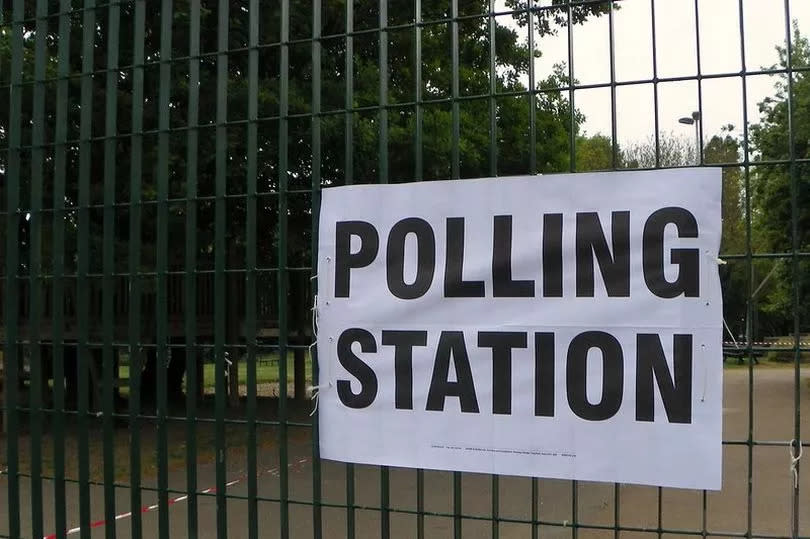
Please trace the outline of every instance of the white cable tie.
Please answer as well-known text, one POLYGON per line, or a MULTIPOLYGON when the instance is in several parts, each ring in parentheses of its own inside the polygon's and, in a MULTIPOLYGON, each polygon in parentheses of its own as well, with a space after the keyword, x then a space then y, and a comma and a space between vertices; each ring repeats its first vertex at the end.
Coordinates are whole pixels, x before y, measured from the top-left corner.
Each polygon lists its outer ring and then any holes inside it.
POLYGON ((798 488, 799 479, 798 470, 798 465, 803 453, 803 448, 800 440, 793 439, 790 443, 789 450, 791 460, 790 469, 793 477, 794 489, 798 488), (796 453, 796 447, 798 447, 798 453, 796 453))
POLYGON ((728 262, 724 260, 715 255, 714 255, 707 250, 705 253, 706 257, 717 264, 718 265, 726 265, 727 263, 728 262))
POLYGON ((316 293, 314 296, 312 311, 312 318, 311 322, 312 328, 312 335, 314 340, 317 341, 317 335, 318 329, 317 325, 318 307, 318 296, 316 293))
POLYGON ((736 339, 730 329, 724 317, 723 318, 723 323, 727 332, 731 338, 735 346, 735 348, 739 349, 739 345, 736 339))
POLYGON ((322 384, 308 387, 308 391, 311 393, 310 400, 314 401, 314 405, 313 409, 309 415, 311 417, 317 412, 318 408, 320 390, 332 387, 331 381, 326 384, 322 384))

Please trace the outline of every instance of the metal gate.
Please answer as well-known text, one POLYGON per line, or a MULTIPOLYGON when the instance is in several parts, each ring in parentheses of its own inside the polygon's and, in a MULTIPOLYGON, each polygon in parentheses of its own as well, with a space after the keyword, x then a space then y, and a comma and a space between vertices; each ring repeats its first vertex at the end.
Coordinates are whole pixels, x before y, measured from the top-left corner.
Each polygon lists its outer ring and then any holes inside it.
POLYGON ((0 194, 3 432, 0 466, 0 537, 130 536, 193 537, 454 537, 625 536, 810 537, 810 509, 799 493, 810 488, 810 475, 799 467, 810 397, 806 363, 810 348, 810 26, 804 2, 616 0, 418 0, 340 1, 258 0, 8 0, 0 13, 0 194), (726 387, 723 490, 716 493, 346 465, 318 460, 318 417, 307 386, 318 377, 311 322, 320 189, 345 184, 697 165, 724 167, 723 281, 726 327, 726 387), (678 122, 694 127, 695 142, 666 134, 669 91, 687 85, 692 96, 678 122), (777 60, 770 68, 754 64, 767 21, 776 21, 777 60), (623 143, 631 118, 648 118, 648 142, 623 143), (719 103, 737 112, 738 126, 714 131, 719 103), (606 118, 604 132, 589 134, 585 106, 606 118), (733 60, 719 68, 707 52, 719 50, 733 60), (665 48, 672 24, 684 32, 665 48), (633 76, 624 68, 636 62, 648 66, 633 76))

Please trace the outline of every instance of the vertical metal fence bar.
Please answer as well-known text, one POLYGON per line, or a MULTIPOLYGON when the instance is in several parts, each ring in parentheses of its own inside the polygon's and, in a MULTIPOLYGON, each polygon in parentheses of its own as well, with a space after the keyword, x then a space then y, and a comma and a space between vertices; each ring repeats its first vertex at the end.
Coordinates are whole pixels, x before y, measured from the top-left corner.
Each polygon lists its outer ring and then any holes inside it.
POLYGON ((290 29, 290 0, 281 0, 280 65, 279 130, 278 213, 278 273, 279 341, 279 422, 280 448, 279 452, 280 484, 280 534, 282 539, 289 537, 289 496, 287 387, 288 375, 287 369, 288 359, 288 318, 287 314, 288 304, 288 273, 287 269, 288 211, 288 135, 289 93, 289 51, 290 29))
MULTIPOLYGON (((575 85, 574 72, 575 74, 574 65, 573 8, 570 2, 568 2, 566 18, 567 22, 567 47, 569 99, 569 172, 575 172, 576 168, 576 133, 575 94, 574 89, 575 85)), ((576 489, 576 482, 574 482, 574 489, 576 489)), ((574 527, 574 533, 576 533, 576 527, 574 527)))
MULTIPOLYGON (((527 20, 528 34, 527 38, 528 56, 528 96, 529 118, 529 155, 528 172, 531 176, 537 173, 536 153, 536 93, 534 59, 534 12, 531 0, 528 2, 527 20)), ((539 486, 538 479, 533 477, 531 481, 531 534, 532 539, 539 539, 539 517, 538 513, 539 501, 539 486)))
POLYGON ((704 161, 703 146, 703 121, 702 78, 701 60, 700 33, 699 0, 694 0, 694 11, 695 17, 694 22, 695 26, 696 54, 696 70, 698 93, 698 105, 697 110, 701 116, 697 122, 698 137, 696 143, 696 160, 699 165, 703 165, 704 161))
POLYGON ((414 181, 419 181, 423 179, 422 123, 423 119, 422 94, 422 88, 423 84, 422 77, 422 32, 421 21, 422 17, 421 0, 414 0, 414 81, 415 85, 414 90, 415 109, 414 132, 414 181))
POLYGON ((78 200, 79 212, 77 286, 78 344, 77 342, 79 450, 79 479, 80 525, 82 539, 89 539, 90 533, 89 443, 88 424, 88 403, 90 388, 88 381, 88 361, 94 360, 88 357, 89 323, 89 290, 90 284, 88 279, 89 261, 89 216, 92 148, 93 67, 95 31, 95 0, 85 0, 83 17, 81 103, 79 173, 79 191, 78 200))
POLYGON ((704 538, 708 536, 707 523, 707 512, 708 500, 707 491, 703 489, 702 494, 702 509, 701 530, 701 534, 704 538))
MULTIPOLYGON (((527 13, 527 20, 528 34, 527 38, 528 56, 528 96, 529 118, 529 174, 533 175, 537 173, 536 156, 536 95, 535 90, 534 47, 534 12, 530 3, 527 13)), ((533 485, 533 490, 536 490, 536 485, 533 485)), ((537 532, 533 531, 533 537, 537 532)))
POLYGON ((532 531, 532 539, 538 539, 539 535, 539 516, 538 512, 539 500, 539 486, 537 478, 531 478, 531 502, 532 506, 531 509, 532 531))
POLYGON ((738 5, 740 44, 743 128, 743 149, 745 200, 746 252, 746 269, 748 284, 748 290, 746 306, 746 355, 748 359, 748 418, 746 447, 747 451, 746 535, 751 537, 752 529, 753 499, 753 445, 754 417, 753 398, 754 386, 752 352, 752 316, 753 312, 752 297, 755 285, 753 281, 754 275, 752 252, 752 220, 751 189, 749 155, 749 136, 747 108, 748 104, 747 91, 744 10, 744 0, 739 0, 738 5))
MULTIPOLYGON (((460 175, 460 121, 459 98, 459 55, 458 0, 451 0, 451 105, 452 123, 451 152, 451 179, 458 179, 460 175)), ((463 511, 462 494, 462 472, 453 471, 453 491, 454 537, 458 539, 462 537, 462 516, 463 511)))
MULTIPOLYGON (((569 172, 575 172, 576 168, 576 132, 574 83, 574 59, 573 52, 574 48, 573 29, 573 9, 569 1, 567 9, 567 32, 568 42, 567 47, 568 69, 569 101, 569 172)), ((571 482, 572 494, 572 538, 577 539, 578 535, 578 481, 574 480, 571 482)))
MULTIPOLYGON (((354 0, 347 0, 345 16, 346 46, 345 59, 345 82, 346 86, 344 108, 344 160, 345 185, 351 185, 354 181, 353 167, 354 159, 353 151, 354 95, 353 81, 354 75, 354 39, 353 34, 354 24, 354 0)), ((347 539, 355 538, 355 484, 354 465, 348 462, 345 466, 346 480, 346 514, 347 539)))
POLYGON ((662 488, 658 486, 657 491, 657 533, 658 537, 662 537, 662 509, 663 511, 662 502, 662 488))
MULTIPOLYGON (((800 300, 799 287, 799 259, 798 254, 801 248, 799 230, 799 189, 795 147, 795 129, 793 119, 794 110, 793 93, 793 47, 791 29, 790 0, 784 0, 785 42, 787 77, 787 107, 788 147, 791 203, 791 270, 792 276, 791 305, 793 313, 793 336, 794 376, 794 436, 789 448, 792 454, 798 455, 801 450, 801 357, 800 348, 801 332, 799 313, 800 300)), ((799 490, 800 480, 794 481, 791 493, 791 536, 798 539, 800 518, 799 490)), ((798 459, 794 464, 796 477, 801 477, 798 459)))
POLYGON ((120 4, 113 2, 108 5, 107 38, 107 66, 105 96, 106 101, 104 153, 103 208, 103 278, 102 302, 103 348, 103 407, 104 501, 105 534, 108 539, 113 539, 116 535, 116 523, 114 445, 114 392, 113 383, 118 374, 113 372, 117 368, 113 357, 114 325, 114 317, 113 306, 116 289, 114 277, 115 267, 115 206, 117 130, 118 54, 118 43, 120 20, 120 4))
MULTIPOLYGON (((494 14, 496 10, 495 0, 489 0, 488 5, 489 66, 489 147, 489 174, 492 178, 497 176, 497 102, 495 97, 497 93, 497 73, 496 34, 496 19, 494 14)), ((500 476, 492 473, 491 480, 491 515, 492 519, 491 526, 491 539, 498 539, 500 528, 499 524, 500 514, 500 476)))
POLYGON ((43 0, 36 0, 36 28, 35 35, 32 134, 30 199, 30 208, 26 218, 30 227, 29 250, 29 314, 27 339, 30 347, 30 379, 29 383, 30 459, 31 528, 33 537, 43 536, 42 449, 42 400, 43 386, 42 349, 41 338, 37 329, 40 325, 42 312, 42 248, 43 192, 44 144, 45 90, 44 86, 47 24, 47 3, 43 0))
MULTIPOLYGON (((616 77, 615 62, 615 41, 614 0, 610 0, 608 15, 609 37, 609 55, 611 114, 611 168, 616 169, 619 165, 619 153, 617 137, 616 77)), ((618 484, 615 491, 614 504, 618 505, 618 484)), ((615 525, 618 526, 618 516, 615 525)))
MULTIPOLYGON (((459 84, 459 45, 458 0, 451 0, 451 112, 452 116, 451 123, 452 130, 451 143, 451 179, 458 179, 460 175, 460 146, 459 142, 460 136, 459 84)), ((456 533, 461 533, 459 529, 456 533)), ((460 527, 460 520, 458 524, 460 527)))
POLYGON ((650 0, 651 10, 651 31, 652 45, 653 79, 654 118, 655 163, 656 168, 660 167, 660 149, 659 120, 658 107, 659 103, 658 86, 657 46, 656 25, 656 17, 655 12, 656 0, 650 0))
POLYGON ((497 21, 495 16, 496 8, 495 0, 489 0, 488 11, 489 9, 489 18, 488 33, 490 45, 489 48, 489 161, 489 174, 493 177, 497 176, 497 158, 498 154, 497 145, 497 106, 496 95, 498 90, 497 85, 497 75, 496 32, 497 21))
MULTIPOLYGON (((422 0, 414 0, 414 99, 415 103, 414 134, 414 181, 421 181, 423 177, 423 139, 422 135, 423 119, 422 92, 423 85, 422 70, 422 0)), ((425 539, 424 489, 424 470, 419 467, 416 472, 417 539, 425 539)))
POLYGON ((185 298, 186 388, 186 487, 188 495, 187 504, 187 532, 189 538, 197 538, 199 531, 198 519, 197 472, 197 403, 198 387, 205 382, 198 378, 198 367, 202 362, 197 345, 197 226, 199 107, 200 79, 200 0, 191 0, 189 7, 189 86, 187 120, 188 124, 186 158, 186 242, 184 276, 185 298))
POLYGON ((67 77, 70 72, 69 56, 70 52, 70 0, 61 0, 58 31, 58 55, 55 129, 54 138, 54 192, 53 203, 54 211, 53 232, 52 329, 53 389, 55 414, 52 426, 53 431, 54 487, 54 521, 57 538, 65 537, 67 525, 65 481, 65 409, 64 328, 64 312, 65 208, 65 179, 67 127, 68 83, 67 77))
MULTIPOLYGON (((229 5, 228 0, 218 0, 217 43, 216 106, 215 165, 215 243, 214 306, 215 312, 227 312, 226 295, 225 289, 227 276, 225 272, 226 243, 225 234, 226 221, 227 141, 227 104, 229 5)), ((215 392, 215 424, 217 536, 221 538, 227 537, 226 462, 225 417, 226 391, 225 378, 225 318, 220 316, 214 318, 215 392)))
MULTIPOLYGON (((700 44, 699 0, 695 0, 694 5, 695 17, 696 55, 696 66, 698 81, 698 110, 701 115, 698 124, 698 146, 696 149, 696 158, 700 166, 704 163, 703 152, 703 120, 702 89, 702 78, 700 44)), ((707 510, 708 500, 707 491, 703 489, 701 498, 702 500, 702 516, 701 523, 702 535, 705 537, 707 533, 707 510)))
MULTIPOLYGON (((322 156, 321 151, 321 44, 322 25, 321 0, 313 0, 312 33, 312 107, 311 132, 312 155, 311 202, 312 213, 311 260, 311 283, 312 297, 317 298, 319 286, 318 279, 318 241, 322 156)), ((312 417, 312 497, 313 538, 321 539, 323 534, 322 509, 321 461, 319 451, 319 415, 317 411, 312 417)), ((310 346, 313 385, 320 385, 319 365, 316 346, 310 346)), ((316 326, 314 323, 312 337, 314 343, 317 339, 316 326)), ((312 317, 316 320, 317 314, 313 305, 312 317)))
POLYGON ((129 353, 129 390, 130 486, 131 535, 135 538, 142 537, 142 517, 141 513, 142 499, 140 483, 141 479, 141 423, 140 419, 141 407, 140 395, 142 378, 141 373, 145 355, 141 345, 141 282, 140 275, 141 253, 141 191, 143 163, 143 105, 144 83, 145 13, 146 0, 137 0, 134 5, 132 98, 131 123, 132 127, 130 173, 129 244, 128 262, 129 284, 129 324, 128 331, 129 353))
MULTIPOLYGON (((345 181, 346 185, 353 183, 353 164, 354 160, 353 151, 353 127, 354 119, 353 115, 354 101, 354 39, 353 35, 354 29, 354 0, 347 0, 345 18, 346 43, 345 56, 345 82, 346 86, 344 108, 344 135, 345 181)), ((354 514, 350 509, 350 515, 353 523, 354 514)), ((351 467, 353 473, 353 465, 347 465, 351 467)))
MULTIPOLYGON (((388 0, 379 0, 379 33, 378 37, 379 53, 379 145, 378 149, 379 157, 379 164, 378 177, 379 183, 388 183, 388 107, 388 0)), ((380 527, 381 538, 386 539, 390 538, 390 481, 389 468, 385 466, 380 466, 380 527)))
MULTIPOLYGON (((615 50, 615 26, 614 13, 615 5, 614 0, 610 0, 608 15, 609 47, 609 59, 611 114, 611 169, 615 170, 621 165, 620 161, 618 141, 617 116, 616 74, 615 61, 616 57, 615 50)), ((619 483, 614 483, 613 489, 614 529, 614 539, 619 539, 620 534, 621 512, 621 487, 619 483)))
POLYGON ((169 537, 168 470, 168 437, 167 370, 169 360, 168 309, 168 260, 168 249, 169 215, 168 207, 169 187, 169 140, 170 115, 173 5, 171 0, 162 0, 161 7, 159 96, 158 101, 157 209, 156 264, 157 290, 156 297, 156 325, 157 427, 158 517, 159 537, 169 537))
POLYGON ((257 467, 256 398, 257 385, 256 370, 256 334, 257 330, 256 313, 257 292, 256 279, 257 252, 256 248, 257 238, 256 230, 257 212, 257 137, 258 97, 259 88, 258 77, 259 9, 259 0, 251 0, 249 7, 248 97, 247 155, 246 243, 245 306, 245 320, 244 329, 246 345, 247 423, 247 472, 248 494, 248 536, 252 539, 258 539, 257 467))
POLYGON ((380 28, 378 37, 379 51, 379 147, 379 183, 388 183, 388 69, 388 0, 379 0, 379 24, 380 28))
MULTIPOLYGON (((9 434, 6 438, 7 464, 9 536, 16 537, 20 535, 19 445, 17 436, 13 435, 19 428, 18 382, 20 357, 18 339, 18 268, 19 258, 18 229, 20 216, 19 209, 19 186, 21 175, 20 135, 21 127, 21 114, 9 114, 9 146, 6 194, 7 203, 6 252, 6 275, 4 321, 6 332, 4 359, 5 380, 4 384, 6 421, 5 425, 9 434)), ((21 21, 24 17, 23 0, 15 0, 13 4, 12 20, 9 111, 22 110, 23 25, 21 21)))

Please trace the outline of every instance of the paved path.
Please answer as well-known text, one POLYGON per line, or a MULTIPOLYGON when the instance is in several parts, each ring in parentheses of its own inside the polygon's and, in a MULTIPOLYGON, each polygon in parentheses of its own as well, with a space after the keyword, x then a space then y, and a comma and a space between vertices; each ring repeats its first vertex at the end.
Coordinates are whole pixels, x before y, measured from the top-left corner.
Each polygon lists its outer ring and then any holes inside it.
MULTIPOLYGON (((790 533, 789 460, 787 448, 756 446, 752 452, 752 534, 784 536, 790 533)), ((755 440, 784 441, 794 437, 793 370, 780 368, 757 368, 755 372, 753 429, 755 440)), ((747 482, 749 466, 748 446, 724 446, 723 491, 707 495, 706 527, 710 531, 744 533, 747 529, 747 482)), ((726 369, 724 387, 724 440, 747 440, 749 422, 747 369, 726 369)), ((703 525, 703 494, 698 491, 663 489, 661 523, 666 529, 701 530, 703 525)), ((650 529, 658 528, 658 488, 621 485, 619 492, 619 512, 621 525, 650 529)), ((609 526, 614 524, 614 486, 609 484, 579 483, 576 492, 577 521, 583 524, 609 526)), ((542 479, 538 484, 540 497, 538 511, 541 521, 563 524, 574 521, 572 482, 542 479)), ((290 445, 290 497, 294 500, 311 500, 312 487, 311 449, 306 436, 293 435, 290 445)), ((500 514, 502 518, 531 519, 531 479, 509 477, 500 479, 500 514)), ((467 473, 463 477, 463 514, 489 517, 491 510, 491 476, 467 473)), ((452 473, 425 471, 425 508, 436 513, 453 513, 452 473)), ((390 506, 407 510, 416 510, 416 474, 413 470, 391 469, 390 474, 390 506)), ((356 466, 355 471, 356 504, 366 507, 379 507, 380 473, 375 467, 356 466)), ((326 503, 346 503, 346 466, 326 461, 322 464, 323 496, 326 503)), ((290 504, 291 537, 312 537, 312 509, 310 505, 290 504)), ((230 499, 227 510, 229 536, 239 538, 247 536, 247 502, 230 499)), ((346 537, 346 510, 339 508, 323 508, 324 538, 346 537)), ((279 537, 278 503, 259 502, 260 537, 279 537)), ((371 538, 380 536, 380 513, 374 510, 356 510, 356 537, 371 538)), ((215 537, 216 511, 214 497, 199 498, 199 537, 215 537)), ((810 536, 810 464, 803 465, 801 474, 802 510, 800 535, 810 536)), ((391 513, 391 537, 406 539, 416 538, 416 516, 408 514, 391 513)), ((180 501, 169 508, 171 537, 187 536, 187 501, 180 501)), ((810 441, 810 370, 802 370, 801 422, 804 435, 810 441)), ((425 537, 452 537, 453 518, 430 516, 425 517, 425 537)), ((484 520, 464 519, 463 538, 491 537, 491 522, 484 520)), ((279 480, 274 471, 260 476, 258 495, 271 498, 279 496, 279 480)), ((531 525, 500 522, 500 538, 531 537, 531 525)), ((75 485, 69 485, 66 503, 70 526, 78 526, 78 495, 75 485)), ((215 484, 215 470, 211 462, 198 465, 198 487, 202 489, 215 484)), ((277 469, 279 459, 272 443, 260 453, 260 470, 277 469)), ((0 478, 0 534, 7 533, 6 477, 0 478)), ((103 493, 101 487, 92 487, 92 520, 103 519, 103 493)), ((157 537, 158 512, 143 513, 144 537, 157 537)), ((541 526, 541 537, 571 537, 571 527, 541 526)), ((24 531, 30 537, 30 515, 26 505, 30 484, 22 480, 24 531)), ((229 460, 229 478, 238 478, 244 471, 244 459, 234 458, 229 460)), ((129 510, 129 489, 119 488, 117 494, 117 512, 129 510)), ((580 528, 579 537, 613 537, 613 531, 580 528)), ((184 470, 174 470, 170 477, 171 488, 185 489, 184 470)), ((117 522, 117 537, 130 537, 130 519, 117 522)), ((246 483, 240 482, 228 489, 229 494, 247 495, 246 483)), ((46 507, 53 507, 52 483, 45 481, 46 507)), ((45 514, 45 530, 54 532, 52 509, 45 514)), ((156 503, 154 492, 143 491, 143 504, 156 503)), ((647 533, 623 532, 622 537, 655 537, 647 533)), ((93 530, 92 537, 104 537, 104 526, 93 530)))

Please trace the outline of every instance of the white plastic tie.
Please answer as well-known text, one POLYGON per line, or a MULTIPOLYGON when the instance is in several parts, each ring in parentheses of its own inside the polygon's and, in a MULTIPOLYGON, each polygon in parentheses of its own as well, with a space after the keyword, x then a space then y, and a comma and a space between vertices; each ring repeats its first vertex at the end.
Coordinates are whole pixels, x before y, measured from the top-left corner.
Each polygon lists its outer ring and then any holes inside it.
POLYGON ((794 489, 797 489, 799 484, 798 465, 802 456, 803 450, 802 444, 800 440, 793 439, 790 443, 789 450, 791 460, 790 464, 790 468, 793 480, 794 489))
POLYGON ((715 255, 711 254, 710 252, 706 251, 705 254, 707 258, 712 261, 718 265, 726 265, 727 261, 724 260, 715 255))
POLYGON ((227 354, 224 357, 224 361, 226 364, 224 371, 224 375, 227 380, 229 377, 229 370, 233 363, 232 362, 228 357, 227 354))
POLYGON ((724 317, 723 318, 723 323, 726 330, 732 340, 734 344, 735 348, 739 349, 739 345, 737 341, 729 327, 724 317))
POLYGON ((318 329, 317 325, 318 309, 318 294, 314 295, 313 304, 312 309, 311 307, 312 314, 311 318, 312 334, 314 340, 317 341, 318 335, 317 337, 318 329))
POLYGON ((311 394, 310 398, 314 403, 313 409, 309 415, 311 417, 318 411, 319 396, 321 389, 332 388, 332 382, 327 383, 308 387, 308 390, 311 394))

